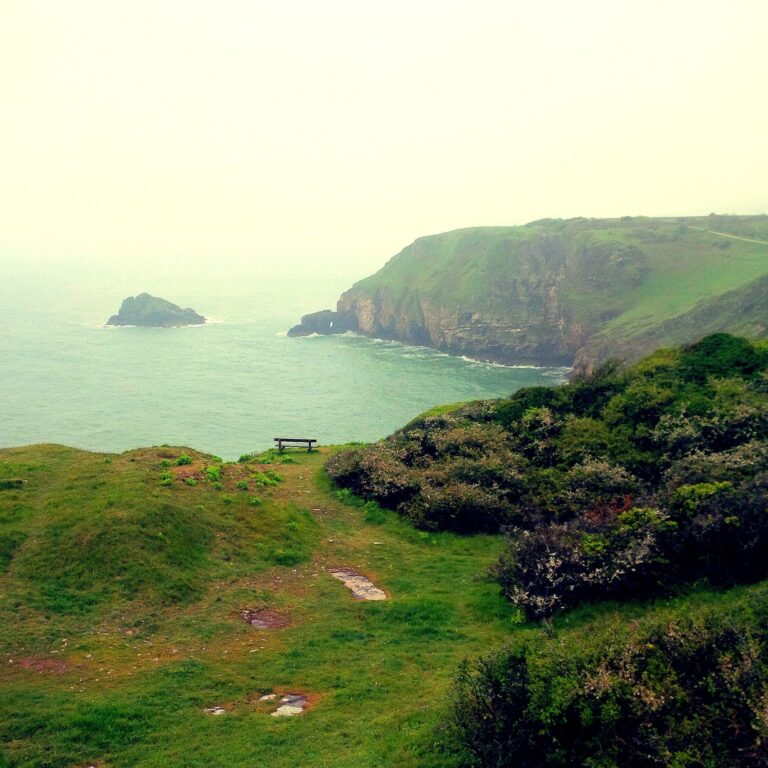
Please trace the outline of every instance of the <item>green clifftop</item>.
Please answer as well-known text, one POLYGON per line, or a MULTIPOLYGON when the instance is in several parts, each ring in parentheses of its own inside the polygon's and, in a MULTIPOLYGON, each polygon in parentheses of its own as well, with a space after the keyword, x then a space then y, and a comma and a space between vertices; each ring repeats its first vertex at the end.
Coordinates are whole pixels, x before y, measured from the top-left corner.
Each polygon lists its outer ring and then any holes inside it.
POLYGON ((152 296, 145 292, 134 297, 128 297, 123 301, 118 314, 111 316, 106 325, 130 325, 154 327, 170 327, 188 325, 196 325, 205 323, 205 317, 190 308, 183 308, 164 299, 152 296))
POLYGON ((768 297, 758 282, 768 274, 768 216, 737 217, 712 215, 707 217, 541 220, 524 226, 471 228, 420 238, 395 256, 377 273, 359 282, 341 296, 336 312, 308 314, 290 334, 306 332, 333 333, 352 330, 371 336, 430 346, 455 354, 498 362, 573 365, 585 370, 615 354, 633 361, 658 346, 690 342, 707 332, 730 331, 762 337, 768 326, 768 297))

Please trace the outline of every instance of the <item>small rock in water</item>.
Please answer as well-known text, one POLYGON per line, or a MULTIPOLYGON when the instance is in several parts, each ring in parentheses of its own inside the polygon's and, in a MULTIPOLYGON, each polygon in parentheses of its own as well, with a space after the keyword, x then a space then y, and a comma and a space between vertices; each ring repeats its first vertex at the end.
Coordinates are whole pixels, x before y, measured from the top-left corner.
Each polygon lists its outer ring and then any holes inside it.
POLYGON ((386 593, 377 587, 366 577, 350 569, 331 569, 330 572, 333 577, 343 582, 345 586, 349 588, 356 599, 378 601, 387 599, 386 593))

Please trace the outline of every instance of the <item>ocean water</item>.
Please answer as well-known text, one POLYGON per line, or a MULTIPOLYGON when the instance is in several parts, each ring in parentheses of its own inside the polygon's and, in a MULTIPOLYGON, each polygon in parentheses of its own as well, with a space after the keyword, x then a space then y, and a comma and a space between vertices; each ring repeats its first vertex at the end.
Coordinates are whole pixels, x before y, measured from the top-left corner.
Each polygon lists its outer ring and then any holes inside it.
POLYGON ((437 404, 509 394, 520 387, 562 380, 564 369, 497 366, 456 358, 427 349, 351 336, 288 338, 284 332, 305 313, 333 305, 338 294, 352 283, 349 275, 281 272, 263 274, 210 267, 185 270, 167 268, 110 270, 102 266, 50 268, 7 262, 0 265, 0 447, 52 442, 94 450, 115 452, 155 444, 185 445, 235 460, 240 454, 270 447, 274 436, 313 437, 326 444, 381 439, 422 411, 437 404), (145 291, 191 307, 213 320, 205 326, 167 329, 102 326, 124 297, 145 291))

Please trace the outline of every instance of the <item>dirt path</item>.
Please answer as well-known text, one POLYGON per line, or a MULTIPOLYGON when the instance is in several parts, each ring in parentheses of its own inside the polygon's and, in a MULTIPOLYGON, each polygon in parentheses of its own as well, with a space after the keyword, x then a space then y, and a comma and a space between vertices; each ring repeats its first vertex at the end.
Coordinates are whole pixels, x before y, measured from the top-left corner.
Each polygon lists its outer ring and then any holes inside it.
POLYGON ((702 227, 691 226, 692 229, 731 239, 739 240, 754 243, 768 245, 768 241, 730 234, 707 229, 702 227))

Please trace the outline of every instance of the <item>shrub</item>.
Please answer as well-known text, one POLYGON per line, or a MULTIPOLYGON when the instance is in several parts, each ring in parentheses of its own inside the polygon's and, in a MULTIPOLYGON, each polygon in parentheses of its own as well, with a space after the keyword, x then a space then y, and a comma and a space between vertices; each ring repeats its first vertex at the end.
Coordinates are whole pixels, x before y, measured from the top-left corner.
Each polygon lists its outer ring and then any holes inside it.
POLYGON ((205 467, 205 477, 206 481, 213 483, 220 482, 221 478, 222 471, 222 467, 219 465, 210 465, 205 467))
POLYGON ((620 513, 610 512, 600 519, 580 520, 540 527, 532 531, 518 530, 512 534, 508 548, 492 571, 501 586, 503 593, 530 618, 543 618, 562 608, 574 605, 581 601, 602 598, 637 596, 654 590, 662 576, 668 579, 666 553, 669 548, 668 541, 678 526, 667 514, 657 509, 633 508, 620 513))
POLYGON ((384 506, 394 507, 414 494, 417 488, 411 477, 411 472, 394 454, 388 447, 380 444, 363 449, 354 449, 338 453, 327 462, 326 469, 331 478, 354 493, 376 501, 384 506))
POLYGON ((282 477, 277 473, 272 470, 265 472, 258 472, 251 476, 252 478, 257 485, 268 487, 277 485, 282 481, 282 477))
POLYGON ((768 623, 763 601, 758 611, 719 609, 664 621, 655 620, 633 631, 618 626, 575 645, 563 643, 559 636, 543 637, 462 667, 455 681, 447 739, 457 765, 478 768, 531 768, 543 766, 580 766, 638 768, 657 766, 739 766, 746 768, 765 766, 768 755, 765 739, 768 678, 768 623))
POLYGON ((417 527, 427 530, 451 530, 458 533, 469 533, 497 531, 510 521, 510 508, 499 496, 478 486, 465 483, 454 483, 448 486, 433 486, 424 484, 417 495, 410 501, 401 507, 401 512, 417 527))
POLYGON ((242 490, 244 491, 248 490, 248 484, 247 480, 241 480, 236 483, 236 487, 238 490, 242 490))
POLYGON ((185 484, 192 487, 197 485, 198 481, 193 477, 188 477, 184 480, 185 484))
POLYGON ((192 463, 192 460, 190 456, 186 454, 183 454, 176 459, 176 465, 179 466, 188 465, 192 463))
POLYGON ((249 504, 252 506, 259 506, 263 505, 263 501, 260 497, 254 496, 249 498, 249 504))

